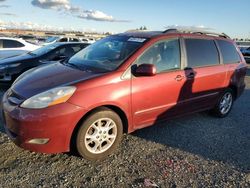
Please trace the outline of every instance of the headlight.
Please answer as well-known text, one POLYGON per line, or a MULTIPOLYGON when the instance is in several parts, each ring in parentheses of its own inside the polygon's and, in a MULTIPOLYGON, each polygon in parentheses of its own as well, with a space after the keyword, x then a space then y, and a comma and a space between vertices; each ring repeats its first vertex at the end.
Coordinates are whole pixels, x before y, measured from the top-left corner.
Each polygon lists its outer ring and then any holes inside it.
POLYGON ((0 70, 1 70, 8 68, 14 68, 19 66, 21 64, 19 63, 15 63, 15 64, 1 65, 0 66, 0 70))
POLYGON ((3 70, 7 68, 7 65, 0 65, 0 70, 3 70))
POLYGON ((21 63, 14 63, 16 64, 11 64, 7 65, 7 67, 12 68, 18 67, 21 63))
POLYGON ((72 86, 67 86, 65 87, 60 87, 52 89, 36 95, 24 101, 21 105, 22 108, 35 109, 40 109, 44 108, 65 102, 72 96, 76 89, 76 87, 72 86))

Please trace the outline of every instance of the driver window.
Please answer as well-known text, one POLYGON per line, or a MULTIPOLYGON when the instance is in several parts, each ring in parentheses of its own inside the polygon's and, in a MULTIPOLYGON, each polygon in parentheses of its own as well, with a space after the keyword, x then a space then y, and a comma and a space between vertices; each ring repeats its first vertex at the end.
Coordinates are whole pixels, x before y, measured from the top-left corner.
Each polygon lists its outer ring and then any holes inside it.
POLYGON ((154 64, 158 73, 170 70, 179 69, 181 65, 180 54, 180 49, 179 40, 177 39, 172 39, 170 40, 162 41, 155 44, 148 49, 141 55, 137 61, 136 65, 145 64, 154 64))

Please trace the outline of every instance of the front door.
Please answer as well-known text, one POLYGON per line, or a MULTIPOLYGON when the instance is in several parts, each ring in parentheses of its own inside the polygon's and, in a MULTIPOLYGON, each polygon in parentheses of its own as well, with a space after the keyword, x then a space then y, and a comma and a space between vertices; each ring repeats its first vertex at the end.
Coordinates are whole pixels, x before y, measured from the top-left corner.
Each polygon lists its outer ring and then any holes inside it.
POLYGON ((181 106, 180 95, 182 87, 185 81, 185 72, 181 68, 181 59, 180 46, 179 39, 170 39, 158 42, 157 42, 147 49, 137 60, 135 64, 137 65, 144 64, 154 64, 157 70, 157 74, 155 76, 143 77, 132 77, 132 106, 133 120, 135 128, 140 128, 156 123, 160 120, 175 116, 180 112, 181 106))

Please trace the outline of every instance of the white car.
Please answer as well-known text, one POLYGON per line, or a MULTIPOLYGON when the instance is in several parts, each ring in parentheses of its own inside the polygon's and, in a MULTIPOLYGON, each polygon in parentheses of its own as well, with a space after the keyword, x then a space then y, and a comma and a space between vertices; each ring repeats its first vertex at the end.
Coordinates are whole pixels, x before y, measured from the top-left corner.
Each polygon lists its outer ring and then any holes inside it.
POLYGON ((41 46, 39 46, 29 43, 22 39, 12 38, 4 37, 0 37, 0 59, 6 58, 19 55, 26 53, 30 51, 32 51, 39 48, 41 46))
POLYGON ((96 40, 92 38, 82 38, 82 40, 81 38, 82 42, 90 44, 94 44, 92 43, 96 42, 96 40))
POLYGON ((57 36, 53 37, 48 37, 44 43, 41 43, 42 46, 48 45, 53 43, 60 42, 81 42, 80 39, 73 37, 68 37, 57 36))

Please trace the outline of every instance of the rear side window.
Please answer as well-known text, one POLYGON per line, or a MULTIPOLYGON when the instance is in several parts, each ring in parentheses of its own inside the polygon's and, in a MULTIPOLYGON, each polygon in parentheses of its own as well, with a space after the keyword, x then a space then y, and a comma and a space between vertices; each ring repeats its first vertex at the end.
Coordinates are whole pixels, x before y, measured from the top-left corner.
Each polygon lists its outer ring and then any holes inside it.
POLYGON ((17 41, 11 40, 3 40, 3 45, 2 43, 4 49, 5 48, 16 48, 23 47, 25 46, 21 43, 17 41))
POLYGON ((221 40, 217 40, 217 42, 219 46, 221 53, 222 53, 223 61, 224 64, 228 64, 237 63, 241 61, 240 57, 234 45, 233 44, 233 43, 227 41, 221 40))
POLYGON ((0 49, 3 48, 3 43, 1 39, 0 42, 0 49))
POLYGON ((75 38, 70 38, 69 41, 72 42, 79 42, 79 39, 75 38))
POLYGON ((68 42, 68 39, 67 38, 63 38, 58 41, 60 42, 68 42))
POLYGON ((188 67, 198 67, 214 65, 219 64, 219 54, 214 41, 213 40, 197 39, 185 39, 186 48, 187 54, 187 61, 188 67))

